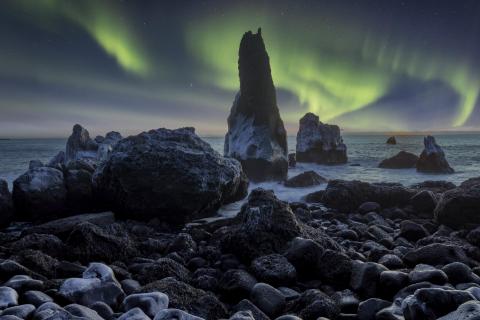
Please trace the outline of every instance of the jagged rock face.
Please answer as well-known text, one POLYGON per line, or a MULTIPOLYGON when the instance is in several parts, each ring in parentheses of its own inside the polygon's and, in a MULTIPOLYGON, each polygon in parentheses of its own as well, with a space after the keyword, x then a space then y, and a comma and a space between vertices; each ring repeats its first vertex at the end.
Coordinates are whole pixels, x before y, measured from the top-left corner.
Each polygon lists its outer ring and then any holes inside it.
POLYGON ((424 139, 424 149, 421 154, 417 163, 417 171, 421 172, 434 173, 453 173, 454 171, 450 166, 445 157, 445 155, 441 147, 437 145, 434 136, 426 136, 424 139))
POLYGON ((4 226, 8 225, 13 217, 13 207, 12 196, 8 188, 8 185, 6 181, 2 179, 0 179, 0 226, 4 226))
POLYGON ((96 156, 98 148, 98 144, 93 140, 89 137, 89 132, 80 125, 76 123, 73 128, 71 136, 67 139, 66 152, 65 158, 66 162, 74 160, 85 159, 96 159, 96 156))
POLYGON ((277 106, 275 89, 271 75, 268 55, 259 29, 258 33, 254 34, 250 31, 244 34, 240 44, 239 55, 239 62, 240 90, 235 99, 228 120, 228 131, 225 138, 225 156, 233 157, 240 161, 248 177, 254 181, 260 181, 273 179, 282 180, 286 177, 288 168, 286 131, 277 106))
POLYGON ((232 226, 221 240, 221 246, 227 252, 232 252, 238 257, 245 261, 249 261, 260 256, 275 253, 283 253, 289 241, 298 236, 314 240, 323 247, 340 250, 340 247, 320 229, 316 229, 304 224, 297 220, 288 203, 279 200, 274 194, 272 190, 257 189, 252 190, 248 198, 248 202, 243 206, 237 217, 239 224, 232 226))
POLYGON ((48 167, 40 167, 29 170, 14 181, 13 186, 13 199, 15 210, 19 217, 28 219, 30 221, 51 219, 56 218, 65 214, 67 191, 65 187, 63 173, 56 169, 48 167))
POLYGON ((347 149, 340 134, 340 128, 336 125, 323 124, 323 123, 319 121, 319 117, 312 113, 308 113, 300 119, 299 130, 297 134, 296 157, 298 162, 313 162, 323 164, 339 164, 347 162, 347 149))
POLYGON ((238 160, 223 157, 196 135, 193 128, 182 128, 174 130, 162 129, 153 130, 129 137, 116 144, 108 159, 98 167, 94 175, 94 185, 99 194, 121 216, 134 219, 145 219, 158 218, 164 222, 183 223, 192 219, 212 214, 220 205, 242 199, 246 194, 248 183, 238 160))

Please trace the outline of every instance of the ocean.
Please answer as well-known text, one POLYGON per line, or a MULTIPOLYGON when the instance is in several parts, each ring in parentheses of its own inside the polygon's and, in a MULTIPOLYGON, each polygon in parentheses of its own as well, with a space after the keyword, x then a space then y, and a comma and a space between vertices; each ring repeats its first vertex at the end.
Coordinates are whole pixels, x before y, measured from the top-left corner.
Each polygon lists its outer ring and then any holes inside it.
MULTIPOLYGON (((327 179, 338 179, 359 180, 369 182, 398 182, 406 186, 427 180, 446 180, 458 184, 467 179, 473 177, 480 176, 480 133, 467 133, 435 134, 436 141, 443 149, 450 164, 455 170, 455 174, 429 174, 419 173, 414 169, 381 169, 377 167, 380 161, 397 153, 402 150, 420 154, 423 148, 423 135, 404 135, 396 136, 398 145, 389 145, 385 143, 388 136, 383 134, 365 134, 343 133, 344 141, 347 145, 348 163, 344 165, 333 166, 299 163, 296 168, 289 170, 289 176, 293 176, 307 170, 313 170, 327 179)), ((46 162, 59 151, 65 148, 66 139, 14 139, 12 140, 0 140, 0 178, 7 180, 10 186, 15 178, 27 170, 29 161, 35 159, 46 162)), ((286 201, 300 201, 302 197, 308 193, 325 188, 326 184, 309 188, 286 188, 278 182, 266 182, 257 184, 251 184, 250 188, 261 187, 273 189, 279 198, 286 201)), ((204 137, 203 139, 210 143, 214 149, 223 154, 223 137, 204 137)), ((227 214, 238 210, 241 202, 224 207, 221 211, 227 214)), ((295 136, 289 136, 288 143, 290 152, 295 151, 295 136)))

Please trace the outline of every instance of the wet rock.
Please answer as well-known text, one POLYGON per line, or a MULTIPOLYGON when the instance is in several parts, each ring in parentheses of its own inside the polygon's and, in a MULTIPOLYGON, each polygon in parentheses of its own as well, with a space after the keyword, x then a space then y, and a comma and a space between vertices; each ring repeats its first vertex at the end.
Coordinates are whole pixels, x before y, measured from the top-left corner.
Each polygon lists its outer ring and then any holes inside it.
POLYGON ((373 262, 361 262, 355 261, 352 265, 352 271, 350 284, 351 288, 363 296, 368 297, 374 297, 377 292, 377 287, 378 281, 382 272, 387 270, 384 266, 373 262))
POLYGON ((22 300, 24 303, 33 305, 36 307, 38 307, 44 303, 49 302, 53 302, 53 299, 48 295, 40 291, 30 290, 32 291, 26 291, 22 296, 22 300))
MULTIPOLYGON (((227 313, 225 306, 213 295, 202 290, 193 287, 185 283, 172 278, 164 278, 164 279, 153 282, 141 288, 138 293, 153 292, 161 292, 165 294, 169 297, 169 308, 178 308, 199 317, 207 319, 218 319, 225 318, 227 313)), ((166 310, 162 310, 156 316, 156 317, 166 310)))
POLYGON ((85 319, 94 320, 103 320, 103 318, 95 311, 87 307, 77 304, 71 304, 64 307, 64 309, 72 315, 76 317, 87 318, 85 319))
POLYGON ((42 167, 29 170, 14 181, 12 197, 16 212, 20 218, 36 221, 54 219, 65 215, 66 203, 66 196, 67 192, 65 186, 62 172, 56 169, 48 167, 42 167))
POLYGON ((351 276, 352 272, 352 259, 345 254, 336 250, 327 249, 318 261, 316 265, 317 273, 321 280, 325 281, 327 283, 335 285, 342 287, 347 285, 350 281, 351 276))
POLYGON ((363 202, 358 208, 358 212, 361 214, 366 214, 372 212, 380 212, 381 208, 380 204, 379 204, 375 202, 363 202))
POLYGON ((106 212, 98 213, 87 213, 54 220, 38 225, 29 228, 24 231, 25 234, 45 234, 54 235, 58 236, 65 237, 78 225, 83 223, 88 222, 97 226, 105 226, 114 223, 115 220, 114 213, 110 211, 106 212))
POLYGON ((437 145, 434 136, 426 136, 424 139, 424 149, 421 154, 417 163, 416 167, 418 172, 437 173, 453 173, 454 171, 450 166, 445 157, 445 155, 441 147, 437 145))
POLYGON ((389 158, 382 160, 379 165, 380 168, 395 169, 400 169, 415 168, 417 162, 419 158, 416 155, 409 152, 404 151, 400 151, 400 152, 393 156, 389 158))
POLYGON ((151 292, 149 293, 142 293, 132 294, 128 296, 123 300, 122 304, 122 308, 126 311, 130 310, 137 307, 141 309, 148 316, 153 318, 160 310, 167 309, 169 301, 168 296, 162 293, 158 292, 151 292))
POLYGON ((290 311, 296 314, 301 318, 305 320, 316 320, 320 317, 323 317, 331 319, 336 319, 340 312, 338 307, 333 300, 324 293, 319 290, 314 289, 310 289, 303 292, 299 299, 294 302, 290 311))
POLYGON ((449 282, 455 285, 461 283, 475 283, 480 284, 480 278, 477 274, 473 273, 471 268, 465 264, 460 262, 453 262, 443 266, 442 271, 448 276, 449 282))
POLYGON ((233 307, 233 312, 246 312, 252 315, 253 319, 258 320, 269 320, 270 318, 262 311, 249 300, 247 299, 242 299, 238 304, 233 307))
MULTIPOLYGON (((120 316, 117 320, 151 320, 151 318, 146 315, 140 308, 134 308, 130 310, 120 316)), ((174 319, 176 318, 172 318, 170 319, 174 319)))
POLYGON ((369 183, 358 181, 330 180, 323 194, 322 201, 328 207, 337 209, 342 212, 351 212, 358 208, 363 202, 376 202, 385 208, 396 206, 401 206, 407 203, 411 197, 415 194, 415 191, 406 188, 399 184, 389 183, 369 183))
POLYGON ((87 263, 91 261, 99 261, 112 262, 116 260, 124 260, 137 255, 137 251, 126 232, 112 233, 114 232, 108 232, 93 224, 88 222, 83 222, 75 227, 67 239, 66 243, 71 249, 71 254, 81 261, 87 263))
POLYGON ((398 144, 397 143, 395 136, 392 136, 388 138, 386 142, 386 144, 394 145, 398 144))
POLYGON ((232 299, 237 301, 241 299, 249 296, 252 289, 257 282, 257 281, 254 277, 244 270, 238 269, 230 269, 222 276, 219 282, 219 289, 227 299, 232 299))
POLYGON ((428 231, 421 225, 409 220, 405 220, 400 223, 400 232, 398 236, 403 237, 408 240, 411 241, 416 241, 429 235, 428 231))
POLYGON ((59 294, 69 301, 74 303, 78 303, 85 306, 89 306, 96 302, 101 301, 112 307, 117 306, 123 299, 125 295, 120 285, 116 279, 111 268, 105 265, 98 263, 91 263, 83 275, 83 278, 70 278, 64 281, 59 290, 59 294))
POLYGON ((440 318, 437 319, 439 320, 475 320, 480 318, 480 302, 476 301, 469 301, 462 304, 454 311, 440 318))
POLYGON ((1 319, 5 319, 6 316, 14 316, 19 318, 20 319, 27 319, 32 315, 35 310, 35 306, 34 306, 30 304, 22 304, 24 305, 15 306, 4 309, 2 313, 1 314, 1 319))
POLYGON ((83 159, 82 160, 95 162, 98 148, 98 144, 94 140, 90 138, 88 131, 79 124, 75 124, 73 127, 71 136, 68 138, 66 146, 65 158, 66 162, 83 159))
POLYGON ((251 301, 261 310, 268 316, 273 317, 280 315, 284 309, 286 303, 285 298, 281 292, 273 287, 265 283, 258 283, 252 288, 251 295, 251 301))
POLYGON ((396 255, 392 254, 387 254, 383 256, 378 260, 378 263, 384 265, 386 268, 391 269, 400 269, 404 267, 404 264, 402 259, 396 255))
POLYGON ((23 292, 31 290, 41 290, 45 287, 43 281, 32 279, 30 276, 26 275, 15 275, 6 282, 5 281, 4 286, 9 287, 20 293, 23 292))
POLYGON ((332 295, 331 298, 335 301, 337 305, 340 309, 341 313, 346 314, 356 314, 358 309, 359 304, 359 300, 357 295, 350 290, 348 289, 344 289, 346 290, 339 291, 332 295))
POLYGON ((254 181, 271 180, 269 179, 282 180, 286 179, 288 167, 286 131, 277 106, 275 88, 272 80, 268 54, 267 55, 260 28, 256 35, 250 31, 244 34, 240 44, 238 66, 239 64, 240 90, 235 99, 228 120, 228 131, 225 137, 224 155, 238 159, 250 180, 254 181))
POLYGON ((314 229, 297 221, 291 209, 288 204, 277 199, 272 191, 257 188, 252 191, 249 196, 248 201, 242 208, 237 218, 240 223, 230 228, 228 233, 223 238, 221 244, 224 251, 233 253, 241 259, 248 262, 257 257, 273 253, 282 253, 286 248, 289 241, 296 237, 301 236, 312 239, 325 247, 340 249, 338 245, 320 229, 314 229))
POLYGON ((410 188, 420 190, 418 191, 426 190, 431 191, 435 193, 442 193, 449 190, 456 188, 456 186, 454 183, 447 181, 432 180, 428 180, 423 182, 414 184, 410 186, 410 188))
POLYGON ((182 128, 177 130, 157 129, 124 139, 116 144, 107 161, 103 162, 94 174, 94 184, 98 193, 102 195, 104 201, 109 203, 116 213, 123 217, 137 220, 158 218, 165 222, 183 223, 195 218, 211 215, 220 205, 238 200, 245 197, 248 183, 240 165, 236 160, 223 157, 196 135, 193 128, 182 128), (171 181, 167 185, 164 181, 171 181))
POLYGON ((6 181, 0 178, 0 227, 4 227, 8 225, 12 221, 14 217, 13 205, 12 196, 8 188, 8 185, 6 181))
POLYGON ((43 304, 35 310, 33 317, 34 320, 40 320, 67 319, 71 319, 72 315, 63 308, 56 304, 52 302, 48 302, 43 304))
POLYGON ((340 134, 340 128, 336 125, 323 124, 323 123, 319 121, 319 117, 312 113, 307 113, 300 119, 299 128, 297 135, 296 153, 298 162, 312 162, 324 164, 341 164, 347 162, 347 149, 340 134))
POLYGON ((377 298, 370 298, 370 299, 363 301, 359 304, 357 315, 358 315, 358 320, 368 320, 375 319, 375 314, 379 311, 389 306, 391 302, 377 298))
POLYGON ((15 290, 11 288, 6 286, 2 286, 1 288, 0 286, 0 310, 3 309, 14 306, 18 305, 18 294, 15 290))
POLYGON ((480 216, 478 213, 478 209, 480 205, 480 185, 475 185, 470 188, 458 188, 447 191, 441 197, 434 211, 435 219, 440 223, 453 228, 460 228, 470 224, 473 225, 480 224, 480 216))
POLYGON ((431 243, 433 244, 426 245, 410 251, 402 258, 408 264, 414 266, 421 263, 425 264, 434 265, 443 265, 448 264, 454 262, 461 262, 466 264, 470 264, 470 260, 467 256, 463 248, 459 246, 451 244, 437 243, 431 243))
POLYGON ((429 282, 433 284, 438 284, 440 285, 445 284, 448 280, 447 275, 443 271, 429 265, 422 264, 418 264, 408 275, 410 283, 429 282))
POLYGON ((312 240, 299 237, 295 237, 290 243, 284 255, 287 259, 295 268, 299 273, 300 276, 303 275, 313 274, 316 270, 318 261, 323 254, 324 250, 321 246, 312 240))
POLYGON ((67 192, 67 204, 69 208, 75 212, 85 212, 94 207, 93 200, 92 173, 85 170, 79 169, 81 170, 68 170, 64 172, 64 179, 65 185, 67 192))
POLYGON ((187 282, 190 278, 190 272, 184 266, 177 262, 169 258, 161 258, 152 263, 145 263, 137 266, 136 277, 141 283, 146 284, 152 282, 156 280, 161 279, 168 277, 173 277, 181 281, 187 282))
POLYGON ((289 179, 285 181, 284 185, 287 187, 295 188, 302 187, 308 187, 318 185, 327 182, 327 180, 316 173, 317 172, 311 171, 306 171, 289 179))
POLYGON ((406 298, 402 303, 403 315, 404 313, 406 319, 427 319, 431 318, 435 319, 455 310, 462 304, 470 300, 474 300, 474 297, 468 292, 456 290, 446 290, 439 288, 423 288, 417 290, 413 295, 406 298))
POLYGON ((284 256, 277 254, 272 254, 270 255, 262 256, 252 261, 251 268, 252 272, 259 281, 265 282, 274 286, 283 286, 291 284, 295 282, 297 273, 295 268, 284 256))
POLYGON ((428 218, 433 218, 433 212, 437 204, 438 200, 436 195, 432 191, 426 190, 422 190, 416 194, 410 199, 409 203, 413 208, 417 212, 420 214, 425 213, 428 218))
POLYGON ((100 316, 105 319, 109 319, 112 317, 113 313, 113 311, 110 306, 103 302, 96 302, 90 306, 90 308, 98 313, 99 315, 100 316))
POLYGON ((153 320, 169 320, 173 319, 178 320, 204 320, 203 318, 192 315, 187 313, 187 312, 177 309, 167 309, 159 311, 153 320))

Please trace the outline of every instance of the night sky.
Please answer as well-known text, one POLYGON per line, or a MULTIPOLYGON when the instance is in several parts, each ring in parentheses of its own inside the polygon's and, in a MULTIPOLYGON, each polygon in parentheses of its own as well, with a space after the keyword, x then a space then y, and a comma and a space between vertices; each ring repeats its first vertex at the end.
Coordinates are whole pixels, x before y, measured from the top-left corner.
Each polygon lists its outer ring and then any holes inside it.
POLYGON ((68 135, 74 122, 82 124, 94 135, 114 130, 129 134, 160 127, 194 126, 201 135, 223 135, 226 130, 226 119, 239 85, 237 63, 239 42, 244 32, 260 27, 270 56, 273 79, 277 89, 278 104, 289 135, 295 135, 299 118, 308 111, 319 114, 321 121, 338 124, 345 130, 379 131, 446 130, 475 130, 480 128, 480 1, 443 0, 433 1, 420 0, 266 1, 210 1, 2 0, 0 7, 0 137, 63 137, 68 135))

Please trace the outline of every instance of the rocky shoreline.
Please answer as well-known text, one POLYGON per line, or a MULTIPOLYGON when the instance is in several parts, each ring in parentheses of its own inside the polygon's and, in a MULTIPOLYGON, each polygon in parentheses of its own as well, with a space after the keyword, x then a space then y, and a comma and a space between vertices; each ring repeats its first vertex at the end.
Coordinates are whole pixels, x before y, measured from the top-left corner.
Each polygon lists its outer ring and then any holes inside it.
POLYGON ((146 221, 120 219, 110 212, 75 215, 38 224, 15 222, 0 232, 0 319, 305 319, 471 319, 480 313, 480 231, 478 216, 468 210, 480 207, 480 179, 472 179, 457 187, 450 183, 428 182, 407 188, 393 184, 371 184, 355 181, 332 180, 326 190, 308 197, 313 203, 288 203, 278 200, 270 190, 254 189, 237 216, 209 223, 196 223, 181 227, 167 226, 157 219, 146 221))

